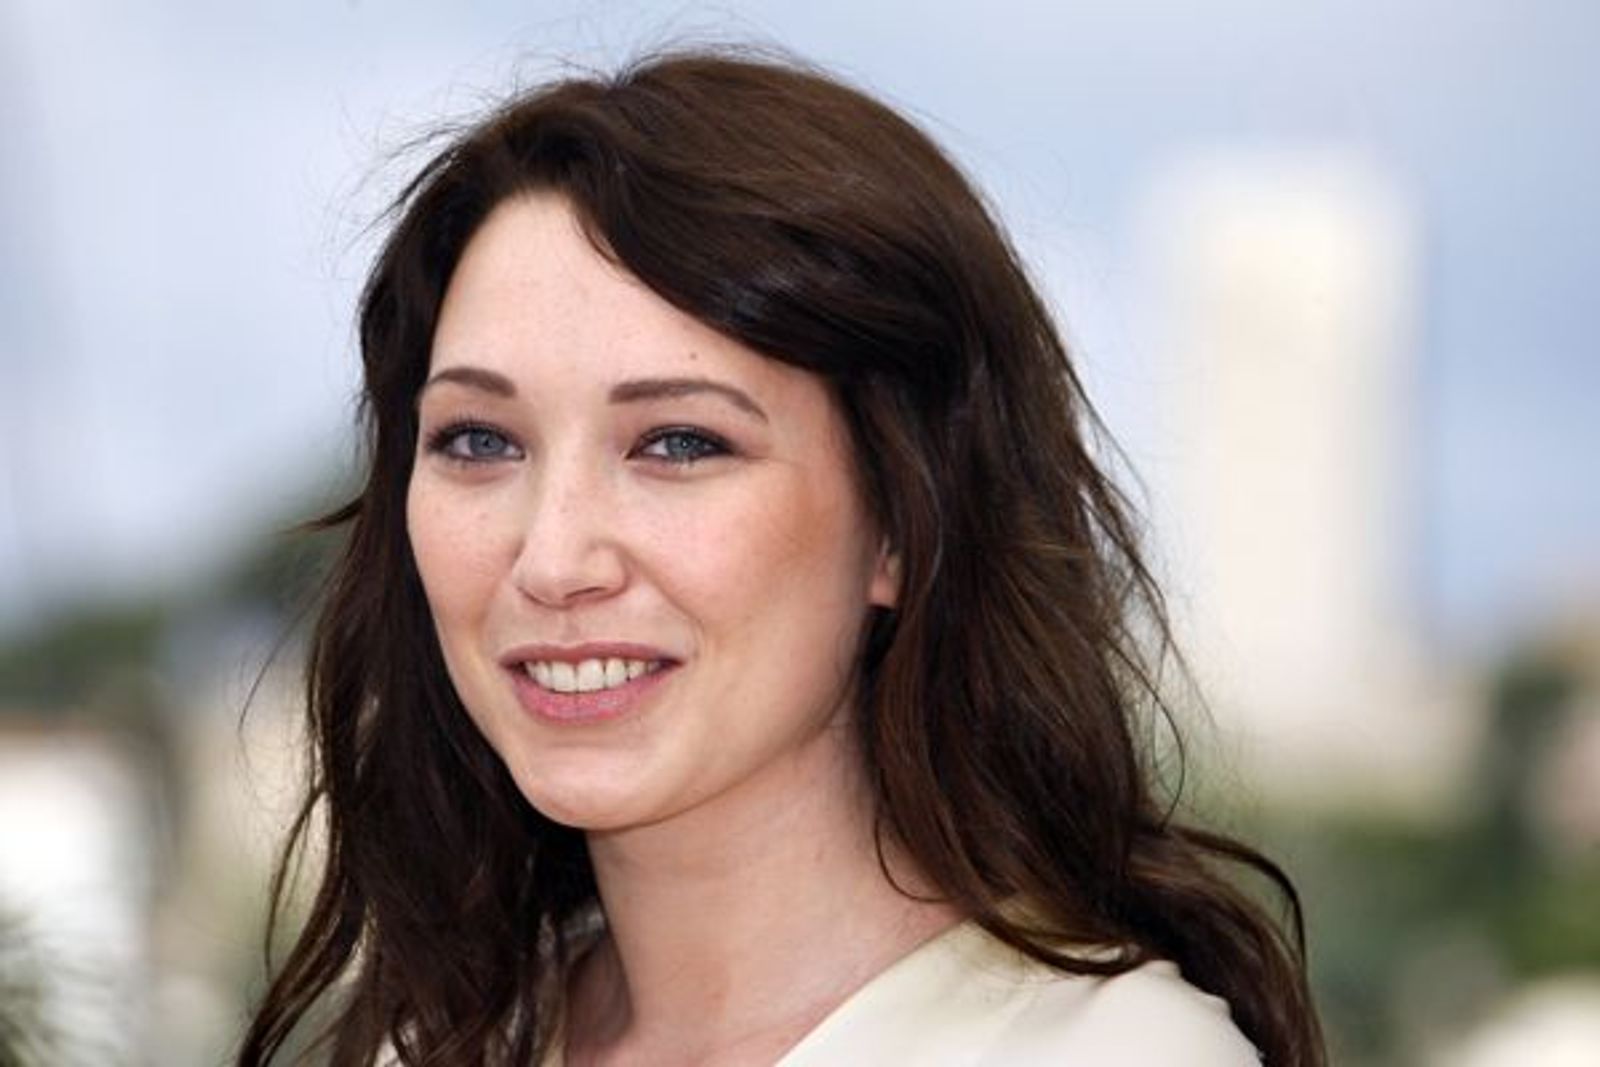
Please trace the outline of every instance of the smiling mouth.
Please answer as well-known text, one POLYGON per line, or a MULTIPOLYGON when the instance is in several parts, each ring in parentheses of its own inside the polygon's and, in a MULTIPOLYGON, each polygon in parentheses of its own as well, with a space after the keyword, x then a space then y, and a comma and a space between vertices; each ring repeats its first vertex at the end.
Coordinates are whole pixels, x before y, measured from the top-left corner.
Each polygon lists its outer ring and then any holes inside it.
POLYGON ((566 661, 529 661, 522 664, 523 671, 540 688, 549 692, 566 694, 596 692, 619 688, 640 677, 658 672, 668 666, 668 661, 631 659, 611 657, 586 659, 575 663, 566 661))

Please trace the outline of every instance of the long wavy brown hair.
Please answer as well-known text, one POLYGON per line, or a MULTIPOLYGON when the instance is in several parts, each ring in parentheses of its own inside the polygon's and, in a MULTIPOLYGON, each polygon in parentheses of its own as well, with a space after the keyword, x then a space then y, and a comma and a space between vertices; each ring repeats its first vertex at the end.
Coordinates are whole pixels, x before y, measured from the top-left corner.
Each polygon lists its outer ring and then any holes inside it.
POLYGON ((970 184, 923 132, 864 94, 792 61, 723 53, 675 53, 639 62, 611 78, 575 77, 519 96, 448 144, 405 189, 359 308, 369 472, 358 497, 323 522, 349 528, 308 661, 308 699, 315 760, 309 791, 274 881, 273 923, 282 922, 296 860, 315 827, 326 835, 316 896, 243 1041, 240 1064, 265 1065, 308 1029, 334 1064, 369 1064, 387 1047, 406 1065, 531 1064, 546 1052, 596 889, 582 834, 533 811, 463 709, 448 680, 408 541, 404 505, 417 436, 416 406, 442 296, 464 246, 497 203, 534 190, 556 191, 572 204, 596 247, 673 305, 761 354, 807 369, 829 382, 851 429, 863 494, 904 567, 898 609, 875 618, 860 659, 859 743, 875 794, 878 822, 948 901, 1000 939, 1064 971, 1110 975, 1159 957, 1175 961, 1190 982, 1226 1000, 1238 1025, 1272 1065, 1321 1064, 1324 1054, 1304 975, 1300 905, 1285 874, 1247 845, 1176 821, 1173 798, 1158 791, 1148 724, 1166 713, 1154 678, 1171 646, 1161 600, 1141 557, 1132 512, 1088 447, 1098 428, 1056 328, 1007 239, 970 184), (1282 897, 1284 924, 1231 879, 1241 870, 1261 875, 1282 897), (1069 945, 1121 946, 1075 956, 1069 945))

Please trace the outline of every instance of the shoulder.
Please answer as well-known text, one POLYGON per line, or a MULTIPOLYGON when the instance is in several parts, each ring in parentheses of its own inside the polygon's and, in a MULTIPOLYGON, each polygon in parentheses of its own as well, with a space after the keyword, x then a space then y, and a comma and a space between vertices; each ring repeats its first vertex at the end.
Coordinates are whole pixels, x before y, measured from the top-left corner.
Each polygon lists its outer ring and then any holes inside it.
POLYGON ((983 1052, 982 1064, 1035 1064, 1073 1062, 1115 1062, 1121 1067, 1139 1067, 1182 1063, 1191 1067, 1257 1067, 1259 1054, 1232 1022, 1227 1004, 1187 983, 1172 963, 1157 960, 1111 979, 1058 974, 1032 983, 1034 994, 983 1052))

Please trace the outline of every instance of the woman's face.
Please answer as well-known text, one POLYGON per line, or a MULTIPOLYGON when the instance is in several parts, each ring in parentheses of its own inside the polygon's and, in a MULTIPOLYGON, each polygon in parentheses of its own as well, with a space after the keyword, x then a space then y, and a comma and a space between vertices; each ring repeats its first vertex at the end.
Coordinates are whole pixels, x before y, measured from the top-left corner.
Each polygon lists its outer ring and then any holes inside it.
POLYGON ((820 378, 760 356, 675 309, 593 251, 563 199, 548 194, 518 198, 498 207, 470 242, 450 282, 437 324, 408 501, 409 535, 451 679, 480 731, 503 759, 525 797, 550 818, 594 831, 659 822, 755 791, 829 787, 816 768, 840 766, 855 658, 868 606, 894 602, 894 567, 865 513, 855 485, 847 432, 820 378))

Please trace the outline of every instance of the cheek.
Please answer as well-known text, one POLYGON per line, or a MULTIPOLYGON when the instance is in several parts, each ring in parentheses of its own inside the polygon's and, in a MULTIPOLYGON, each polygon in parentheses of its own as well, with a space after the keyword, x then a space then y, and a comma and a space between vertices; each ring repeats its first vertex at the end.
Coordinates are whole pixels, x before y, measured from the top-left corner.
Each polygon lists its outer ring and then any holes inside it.
POLYGON ((668 550, 657 573, 672 575, 677 590, 707 615, 734 625, 782 613, 794 625, 806 614, 821 616, 823 625, 848 625, 842 616, 863 607, 870 560, 863 546, 864 536, 849 496, 816 489, 797 477, 773 484, 751 485, 751 491, 700 507, 683 509, 655 525, 657 547, 668 550))
POLYGON ((476 617, 485 609, 503 570, 500 559, 505 555, 493 516, 481 508, 465 508, 448 494, 423 482, 414 484, 407 501, 407 528, 415 561, 430 607, 441 630, 441 639, 448 640, 447 626, 476 617))

